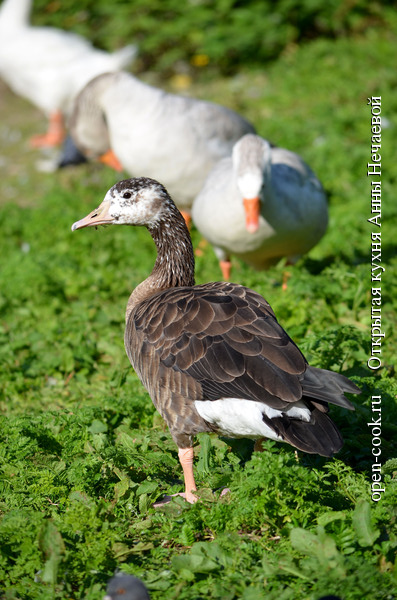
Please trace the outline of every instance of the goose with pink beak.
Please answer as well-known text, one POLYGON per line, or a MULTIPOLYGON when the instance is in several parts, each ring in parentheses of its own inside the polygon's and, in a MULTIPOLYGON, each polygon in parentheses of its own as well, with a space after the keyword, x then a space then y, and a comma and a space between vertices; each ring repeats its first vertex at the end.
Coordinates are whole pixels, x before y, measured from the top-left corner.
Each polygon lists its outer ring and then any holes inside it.
POLYGON ((192 210, 192 218, 198 230, 214 247, 225 281, 230 278, 232 254, 257 269, 265 269, 276 263, 283 257, 287 257, 288 262, 294 263, 317 243, 325 233, 328 221, 328 212, 326 196, 320 181, 299 155, 286 149, 272 146, 268 141, 254 134, 246 134, 234 145, 232 155, 219 161, 209 174, 202 189, 195 199, 192 210))
MULTIPOLYGON (((355 409, 344 393, 359 394, 359 388, 342 374, 310 366, 296 345, 281 326, 268 302, 255 291, 237 284, 222 282, 212 282, 196 285, 193 247, 185 221, 164 186, 153 179, 142 177, 117 182, 108 192, 98 208, 72 226, 73 231, 97 225, 115 224, 146 227, 157 247, 157 257, 151 274, 132 291, 126 306, 125 348, 131 364, 168 427, 177 447, 185 485, 181 495, 192 505, 199 499, 193 470, 194 452, 194 437, 199 433, 217 433, 230 438, 267 438, 279 442, 285 442, 302 451, 330 457, 342 448, 343 440, 337 427, 328 415, 328 403, 350 410, 355 409)), ((159 502, 171 500, 167 497, 159 502)))

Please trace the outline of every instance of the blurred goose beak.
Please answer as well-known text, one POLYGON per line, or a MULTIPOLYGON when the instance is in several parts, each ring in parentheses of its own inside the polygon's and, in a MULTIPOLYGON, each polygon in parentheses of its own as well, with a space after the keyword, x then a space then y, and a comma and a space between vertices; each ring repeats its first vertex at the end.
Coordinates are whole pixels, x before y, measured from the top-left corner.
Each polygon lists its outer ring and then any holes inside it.
POLYGON ((123 169, 123 167, 119 160, 113 151, 114 150, 109 150, 100 156, 98 160, 102 163, 107 165, 114 169, 115 170, 121 172, 123 169))
POLYGON ((257 231, 259 227, 260 205, 260 198, 258 197, 248 199, 244 198, 243 202, 244 206, 246 221, 246 228, 248 232, 253 233, 257 231))
POLYGON ((105 199, 98 208, 94 210, 82 219, 74 223, 71 227, 72 231, 86 227, 93 226, 111 224, 114 222, 114 218, 109 214, 110 201, 105 199))

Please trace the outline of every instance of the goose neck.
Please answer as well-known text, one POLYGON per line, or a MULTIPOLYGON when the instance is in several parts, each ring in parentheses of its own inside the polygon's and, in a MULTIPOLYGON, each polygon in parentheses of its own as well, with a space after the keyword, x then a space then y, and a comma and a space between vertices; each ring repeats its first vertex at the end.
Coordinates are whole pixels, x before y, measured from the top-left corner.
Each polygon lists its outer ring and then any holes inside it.
POLYGON ((194 285, 194 254, 190 235, 183 218, 175 207, 173 215, 161 220, 158 224, 149 226, 148 229, 155 243, 157 250, 157 257, 151 276, 155 275, 158 279, 162 288, 167 287, 174 287, 194 285))
POLYGON ((147 227, 155 243, 157 250, 157 257, 151 275, 144 281, 136 287, 130 297, 127 308, 126 320, 135 306, 144 300, 158 292, 170 288, 184 286, 191 286, 195 285, 194 272, 194 255, 190 235, 183 218, 175 207, 169 207, 171 210, 169 215, 158 222, 147 227))
POLYGON ((6 33, 10 28, 12 29, 16 26, 20 26, 27 25, 30 17, 31 11, 32 0, 20 0, 17 2, 14 0, 4 0, 0 8, 0 24, 6 33))

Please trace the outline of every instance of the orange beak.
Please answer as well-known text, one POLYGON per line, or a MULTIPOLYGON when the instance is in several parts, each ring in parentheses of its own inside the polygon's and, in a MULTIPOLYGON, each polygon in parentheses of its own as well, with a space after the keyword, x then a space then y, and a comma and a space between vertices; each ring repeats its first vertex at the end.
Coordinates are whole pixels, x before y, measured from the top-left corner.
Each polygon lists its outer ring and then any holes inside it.
POLYGON ((104 200, 97 209, 94 210, 82 219, 76 222, 72 226, 72 231, 86 227, 93 226, 101 225, 112 224, 114 220, 113 218, 109 213, 110 203, 108 200, 104 200))
POLYGON ((120 172, 123 170, 123 166, 121 164, 119 160, 112 150, 110 149, 102 155, 100 156, 98 160, 104 164, 108 165, 109 166, 115 170, 120 172))
POLYGON ((259 196, 254 198, 247 199, 245 198, 243 199, 246 221, 246 228, 248 232, 253 233, 257 231, 259 227, 260 205, 260 200, 259 196))

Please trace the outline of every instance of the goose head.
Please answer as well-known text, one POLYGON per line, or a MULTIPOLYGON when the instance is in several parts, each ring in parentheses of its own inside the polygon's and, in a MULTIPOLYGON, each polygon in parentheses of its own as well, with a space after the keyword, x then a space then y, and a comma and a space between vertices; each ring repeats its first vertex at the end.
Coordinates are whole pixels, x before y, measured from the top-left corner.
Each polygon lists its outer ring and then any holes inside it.
POLYGON ((147 228, 153 239, 157 248, 157 257, 151 274, 146 280, 136 287, 129 300, 127 311, 127 317, 133 306, 157 291, 173 287, 194 285, 194 255, 190 235, 183 218, 163 185, 152 179, 145 177, 139 177, 121 181, 115 184, 107 193, 99 207, 72 225, 72 231, 87 227, 110 224, 143 226, 147 228))
POLYGON ((165 188, 157 181, 144 177, 123 180, 117 183, 107 192, 105 198, 99 206, 85 217, 72 225, 72 231, 86 227, 112 224, 145 226, 152 230, 168 219, 176 209, 165 188))
MULTIPOLYGON (((122 171, 122 165, 111 149, 111 142, 105 113, 101 105, 103 96, 109 88, 117 73, 105 73, 96 77, 89 82, 78 95, 74 103, 72 115, 70 121, 70 130, 72 138, 76 146, 88 160, 97 160, 104 163, 118 171, 122 171)), ((66 157, 62 158, 66 161, 66 157)))
POLYGON ((261 205, 263 201, 263 194, 266 181, 266 173, 270 167, 271 155, 271 151, 270 144, 265 140, 253 134, 247 134, 240 139, 234 146, 232 156, 233 167, 236 175, 237 186, 243 199, 246 228, 248 232, 255 233, 259 227, 259 219, 261 211, 261 205))

